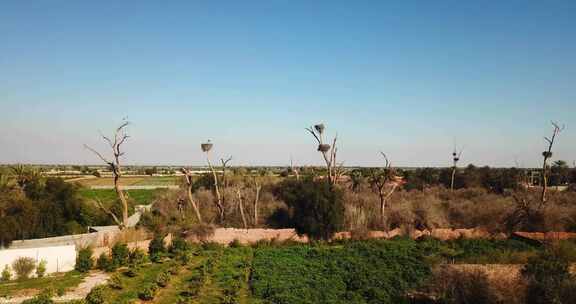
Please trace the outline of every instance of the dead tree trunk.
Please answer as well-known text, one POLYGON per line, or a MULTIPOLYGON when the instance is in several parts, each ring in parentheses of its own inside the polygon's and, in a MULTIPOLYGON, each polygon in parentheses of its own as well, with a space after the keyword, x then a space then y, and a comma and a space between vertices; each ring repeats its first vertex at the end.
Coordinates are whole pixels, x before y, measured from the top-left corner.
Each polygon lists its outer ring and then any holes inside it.
POLYGON ((258 206, 261 188, 261 184, 258 182, 256 178, 254 179, 255 187, 255 197, 253 205, 254 211, 254 225, 255 227, 258 226, 258 217, 259 219, 258 206))
POLYGON ((391 188, 387 193, 385 190, 386 186, 391 183, 394 176, 394 171, 389 160, 386 155, 382 152, 380 152, 385 161, 385 165, 382 171, 376 171, 372 174, 371 181, 373 188, 376 188, 379 196, 380 204, 380 212, 381 224, 384 229, 387 229, 386 212, 387 206, 387 202, 390 197, 397 188, 397 184, 393 183, 391 188))
POLYGON ((318 124, 313 127, 307 128, 305 129, 310 132, 318 142, 318 146, 317 150, 321 153, 326 164, 328 172, 328 182, 332 185, 336 184, 338 180, 342 173, 342 165, 338 166, 336 162, 337 150, 336 144, 337 140, 337 134, 333 140, 332 145, 324 143, 323 137, 325 126, 322 124, 318 124))
POLYGON ((545 204, 547 199, 546 194, 547 196, 548 180, 548 161, 552 156, 552 150, 554 142, 556 137, 560 132, 564 130, 565 126, 560 127, 556 122, 551 122, 553 126, 553 134, 551 138, 545 137, 545 139, 548 143, 548 149, 542 153, 543 158, 542 175, 542 181, 541 204, 545 204))
POLYGON ((219 219, 222 224, 224 221, 224 207, 221 194, 220 192, 217 174, 216 174, 215 170, 211 164, 209 156, 209 152, 206 152, 206 157, 209 168, 211 170, 213 177, 214 189, 216 196, 216 203, 219 213, 219 219))
POLYGON ((188 201, 193 208, 194 211, 196 215, 196 217, 199 223, 203 223, 200 211, 198 205, 194 199, 193 200, 192 189, 193 183, 192 174, 191 170, 185 168, 181 168, 181 172, 184 174, 187 188, 187 193, 188 201))
POLYGON ((291 172, 295 175, 296 179, 296 180, 300 180, 299 170, 294 166, 292 158, 290 158, 290 168, 291 172))
POLYGON ((107 137, 101 134, 102 138, 108 143, 112 150, 113 154, 113 160, 111 161, 107 160, 104 156, 94 149, 86 145, 83 146, 98 156, 102 161, 108 165, 113 174, 114 188, 122 206, 122 221, 119 226, 122 230, 128 222, 128 203, 125 195, 120 186, 121 168, 120 157, 125 154, 120 150, 121 146, 129 136, 125 134, 125 129, 130 123, 126 121, 116 129, 113 142, 109 137, 107 137))
POLYGON ((244 211, 243 197, 240 189, 237 189, 238 202, 241 216, 244 228, 244 229, 248 229, 248 226, 244 211))

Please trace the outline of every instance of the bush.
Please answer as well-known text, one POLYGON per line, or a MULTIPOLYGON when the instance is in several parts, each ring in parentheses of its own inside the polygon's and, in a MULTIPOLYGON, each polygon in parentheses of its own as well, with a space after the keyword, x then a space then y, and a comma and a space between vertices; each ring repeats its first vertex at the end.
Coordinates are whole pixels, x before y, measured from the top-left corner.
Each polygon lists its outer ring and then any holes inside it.
POLYGON ((464 271, 442 267, 435 275, 433 280, 434 288, 433 286, 434 293, 439 294, 442 299, 442 303, 451 304, 467 303, 474 304, 484 304, 497 303, 496 298, 490 286, 486 273, 480 270, 464 271))
POLYGON ((156 234, 150 243, 148 253, 151 261, 157 262, 161 259, 162 255, 166 250, 164 246, 163 236, 156 234))
POLYGON ((45 274, 47 269, 47 261, 45 260, 41 260, 38 265, 36 269, 36 274, 38 278, 40 278, 44 277, 45 274))
POLYGON ((107 298, 106 294, 109 292, 106 286, 104 285, 100 285, 95 287, 88 293, 88 294, 85 299, 86 303, 87 304, 103 304, 107 303, 107 298))
POLYGON ((147 262, 147 257, 143 250, 137 248, 130 252, 130 255, 129 260, 130 260, 129 264, 136 267, 140 266, 145 263, 147 262))
POLYGON ((84 273, 89 271, 93 266, 93 261, 92 256, 93 252, 91 248, 89 247, 85 247, 87 248, 82 248, 78 253, 78 255, 76 261, 75 269, 80 272, 84 273))
POLYGON ((173 240, 171 245, 169 249, 169 252, 173 254, 177 254, 182 252, 189 251, 191 248, 190 244, 188 243, 182 238, 177 237, 173 240))
POLYGON ((115 271, 116 267, 111 262, 107 254, 106 253, 102 253, 99 257, 97 261, 97 268, 103 271, 110 272, 111 272, 115 271))
POLYGON ((124 270, 123 274, 126 276, 132 278, 137 276, 138 274, 137 270, 133 267, 128 268, 125 272, 124 270))
POLYGON ((129 264, 130 260, 130 252, 127 245, 125 244, 118 243, 114 245, 112 249, 111 262, 114 266, 119 267, 126 266, 129 264))
POLYGON ((154 299, 155 294, 157 290, 157 285, 153 284, 149 284, 145 286, 138 292, 138 298, 142 300, 147 301, 154 299))
POLYGON ((170 273, 168 272, 163 272, 159 274, 156 277, 155 281, 158 286, 164 288, 162 287, 166 287, 170 279, 170 273))
POLYGON ((36 264, 34 259, 29 257, 19 257, 13 262, 12 267, 18 279, 27 279, 33 271, 35 268, 35 264, 36 264))
POLYGON ((52 299, 53 295, 53 291, 49 289, 45 289, 36 296, 34 298, 23 301, 21 304, 53 304, 54 302, 52 299))
POLYGON ((10 271, 10 266, 7 264, 6 264, 1 274, 1 281, 5 282, 10 280, 12 276, 11 269, 10 271))
POLYGON ((120 290, 123 289, 124 285, 122 279, 119 274, 115 274, 111 276, 108 282, 108 286, 109 286, 114 289, 120 290))
POLYGON ((522 270, 522 275, 528 283, 526 298, 526 303, 531 304, 557 303, 559 304, 566 303, 574 303, 576 299, 573 292, 569 290, 575 286, 575 278, 569 273, 569 263, 565 258, 550 250, 546 250, 537 256, 531 258, 522 270), (572 295, 567 298, 571 293, 572 295))
POLYGON ((343 192, 325 181, 316 181, 310 180, 302 181, 286 180, 279 185, 279 195, 293 211, 293 220, 296 230, 300 235, 304 234, 313 239, 319 239, 328 240, 344 225, 344 209, 343 192))

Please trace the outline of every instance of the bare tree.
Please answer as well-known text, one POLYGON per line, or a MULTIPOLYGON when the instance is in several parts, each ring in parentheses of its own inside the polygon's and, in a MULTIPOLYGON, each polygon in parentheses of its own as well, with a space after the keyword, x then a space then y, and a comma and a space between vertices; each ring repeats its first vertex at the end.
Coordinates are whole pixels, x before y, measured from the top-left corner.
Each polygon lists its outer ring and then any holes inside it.
POLYGON ((453 158, 453 163, 451 177, 451 179, 450 188, 452 192, 454 189, 455 176, 456 174, 458 161, 460 160, 462 152, 462 150, 458 152, 455 147, 454 150, 452 154, 453 158))
POLYGON ((207 163, 211 172, 213 176, 214 191, 216 195, 216 202, 215 202, 219 212, 219 220, 223 224, 225 215, 224 211, 224 207, 220 190, 220 187, 218 181, 218 177, 214 168, 211 163, 210 159, 210 155, 209 153, 213 146, 209 139, 208 142, 200 144, 202 151, 206 153, 206 157, 207 163))
POLYGON ((244 229, 248 229, 248 226, 247 221, 245 215, 244 208, 243 197, 242 192, 240 188, 237 188, 236 193, 237 191, 238 200, 238 204, 241 216, 242 221, 243 223, 244 229))
POLYGON ((328 180, 330 184, 334 185, 338 180, 342 173, 342 164, 338 165, 336 164, 337 149, 336 145, 337 139, 337 135, 333 138, 332 145, 324 143, 324 132, 325 128, 324 124, 318 124, 311 127, 305 129, 310 132, 318 142, 318 146, 317 150, 321 153, 325 161, 328 172, 328 180))
POLYGON ((558 123, 552 121, 551 123, 553 127, 553 132, 551 138, 545 137, 544 138, 548 143, 548 148, 542 154, 543 158, 542 173, 542 184, 541 201, 543 204, 546 203, 546 197, 548 185, 548 160, 553 156, 552 149, 557 135, 565 129, 565 126, 560 127, 558 123))
POLYGON ((262 187, 257 177, 254 177, 255 191, 255 196, 253 204, 254 214, 254 226, 257 226, 258 224, 259 213, 258 212, 258 207, 261 189, 262 187))
POLYGON ((300 180, 299 169, 294 166, 292 157, 290 157, 290 170, 295 176, 297 180, 300 180))
POLYGON ((198 205, 194 199, 192 194, 193 180, 192 171, 189 169, 185 168, 181 168, 181 172, 184 174, 187 188, 187 193, 188 201, 194 209, 197 219, 199 223, 203 223, 201 215, 199 209, 198 205))
POLYGON ((380 204, 380 211, 381 223, 384 229, 386 226, 386 212, 387 202, 390 197, 396 189, 398 185, 393 179, 395 178, 395 171, 385 153, 379 152, 385 161, 385 165, 383 169, 379 170, 374 170, 370 178, 370 182, 372 186, 377 192, 379 196, 380 204), (386 189, 389 184, 390 188, 386 189))
POLYGON ((129 121, 124 121, 120 126, 116 128, 114 135, 113 140, 101 133, 101 137, 106 141, 112 150, 113 156, 111 161, 106 158, 100 153, 87 145, 83 146, 99 157, 102 161, 108 165, 113 174, 114 186, 115 191, 122 205, 122 220, 119 224, 120 228, 124 228, 128 220, 128 203, 125 194, 122 190, 119 182, 122 175, 121 170, 121 164, 120 159, 125 153, 120 151, 122 145, 129 137, 125 132, 125 128, 129 125, 129 121))

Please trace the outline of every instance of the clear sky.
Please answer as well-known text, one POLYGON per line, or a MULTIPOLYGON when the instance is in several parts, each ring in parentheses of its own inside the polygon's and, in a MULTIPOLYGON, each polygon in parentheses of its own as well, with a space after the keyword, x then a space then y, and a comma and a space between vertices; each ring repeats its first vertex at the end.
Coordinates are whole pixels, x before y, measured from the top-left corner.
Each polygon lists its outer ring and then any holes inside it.
POLYGON ((215 144, 215 157, 233 155, 235 165, 287 165, 291 155, 297 164, 321 164, 313 139, 304 128, 322 120, 331 136, 337 131, 340 139, 340 158, 348 165, 379 165, 379 150, 385 151, 397 166, 448 166, 454 143, 464 147, 462 164, 513 166, 516 161, 525 166, 536 166, 545 145, 542 137, 551 133, 550 119, 565 123, 567 127, 558 139, 554 159, 576 160, 576 1, 203 1, 0 1, 0 163, 98 163, 97 159, 82 147, 84 143, 107 152, 98 137, 98 130, 109 134, 125 115, 133 123, 128 130, 132 136, 126 145, 126 162, 133 164, 203 164, 199 143, 210 138, 215 144))

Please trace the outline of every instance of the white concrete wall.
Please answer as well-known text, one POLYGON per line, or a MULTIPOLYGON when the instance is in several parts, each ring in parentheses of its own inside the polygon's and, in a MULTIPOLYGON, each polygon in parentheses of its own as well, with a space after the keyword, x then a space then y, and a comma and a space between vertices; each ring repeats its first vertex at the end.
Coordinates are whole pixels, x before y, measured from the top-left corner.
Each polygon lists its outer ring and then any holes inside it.
MULTIPOLYGON (((3 270, 6 264, 10 265, 14 279, 15 274, 12 268, 12 264, 18 257, 29 257, 34 259, 38 263, 42 260, 46 260, 47 269, 46 273, 65 272, 74 270, 76 259, 76 249, 74 245, 69 245, 65 246, 58 246, 34 248, 16 249, 10 249, 0 250, 0 272, 3 270)), ((35 277, 35 270, 33 274, 35 277)))

